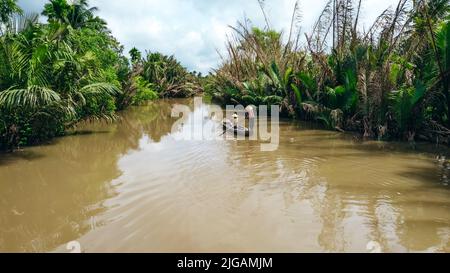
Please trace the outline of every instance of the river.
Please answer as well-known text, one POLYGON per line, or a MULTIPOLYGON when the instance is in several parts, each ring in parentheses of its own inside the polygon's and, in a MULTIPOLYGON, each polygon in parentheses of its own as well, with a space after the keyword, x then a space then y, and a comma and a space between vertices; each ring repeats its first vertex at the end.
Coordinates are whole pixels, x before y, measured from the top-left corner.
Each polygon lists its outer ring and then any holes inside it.
MULTIPOLYGON (((217 140, 179 140, 178 136, 190 128, 172 133, 172 127, 177 119, 170 117, 173 104, 188 104, 192 115, 209 107, 207 103, 195 107, 192 100, 162 100, 145 106, 133 107, 121 113, 121 120, 114 123, 92 123, 79 125, 74 133, 45 145, 27 148, 13 153, 0 155, 0 252, 67 252, 67 242, 77 241, 83 252, 369 252, 368 243, 377 244, 382 252, 450 252, 450 165, 440 157, 449 155, 447 148, 433 145, 370 141, 362 141, 349 134, 322 130, 308 123, 280 119, 280 145, 275 151, 263 152, 259 141, 217 140)), ((204 118, 192 122, 215 122, 204 118)))

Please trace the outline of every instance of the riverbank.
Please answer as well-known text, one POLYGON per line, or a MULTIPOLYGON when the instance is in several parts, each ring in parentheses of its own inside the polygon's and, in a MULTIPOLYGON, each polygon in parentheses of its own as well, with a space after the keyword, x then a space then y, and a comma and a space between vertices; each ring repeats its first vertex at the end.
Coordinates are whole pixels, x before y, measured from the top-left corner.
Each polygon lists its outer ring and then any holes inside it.
POLYGON ((129 52, 130 58, 123 53, 124 48, 111 33, 106 21, 96 15, 97 8, 89 6, 88 1, 50 1, 43 6, 42 14, 24 14, 16 0, 6 2, 2 7, 0 19, 0 150, 12 150, 18 147, 39 144, 65 134, 65 130, 82 121, 115 121, 118 112, 132 105, 138 105, 145 101, 166 97, 188 97, 198 92, 200 88, 197 82, 197 76, 187 71, 174 57, 149 51, 143 54, 134 48, 129 52))
MULTIPOLYGON (((400 0, 395 8, 384 11, 368 29, 362 29, 358 20, 364 1, 357 6, 351 1, 329 1, 310 32, 305 34, 298 27, 299 9, 298 2, 294 8, 289 36, 284 38, 283 32, 273 29, 269 23, 260 28, 247 21, 237 24, 227 43, 227 51, 223 58, 223 62, 207 80, 205 91, 224 104, 280 105, 283 114, 307 120, 314 120, 331 129, 359 132, 365 138, 412 141, 425 139, 431 142, 449 144, 450 134, 450 47, 448 43, 450 39, 449 2, 422 1, 413 5, 405 0, 400 0)), ((260 4, 264 15, 264 5, 260 4)))

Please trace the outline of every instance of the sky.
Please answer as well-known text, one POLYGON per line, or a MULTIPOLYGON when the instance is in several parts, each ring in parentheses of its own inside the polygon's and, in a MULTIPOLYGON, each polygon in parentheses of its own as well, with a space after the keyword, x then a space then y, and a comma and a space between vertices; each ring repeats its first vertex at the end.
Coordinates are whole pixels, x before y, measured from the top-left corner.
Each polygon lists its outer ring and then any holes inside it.
MULTIPOLYGON (((90 4, 99 8, 98 15, 108 22, 108 26, 112 33, 125 47, 125 54, 134 46, 143 52, 147 50, 154 52, 158 51, 168 55, 174 55, 187 69, 206 73, 217 67, 221 61, 218 52, 224 52, 227 38, 232 32, 229 26, 234 26, 245 17, 250 19, 255 26, 264 27, 264 18, 258 4, 257 0, 91 0, 90 4)), ((276 29, 288 33, 290 26, 292 13, 296 0, 265 0, 265 7, 271 26, 276 29)), ((301 30, 308 33, 328 0, 299 0, 301 17, 301 30)), ((369 27, 379 14, 390 6, 395 6, 399 0, 363 0, 363 4, 361 16, 363 26, 369 27)), ((47 0, 19 0, 19 5, 27 12, 41 12, 43 7, 47 0)))

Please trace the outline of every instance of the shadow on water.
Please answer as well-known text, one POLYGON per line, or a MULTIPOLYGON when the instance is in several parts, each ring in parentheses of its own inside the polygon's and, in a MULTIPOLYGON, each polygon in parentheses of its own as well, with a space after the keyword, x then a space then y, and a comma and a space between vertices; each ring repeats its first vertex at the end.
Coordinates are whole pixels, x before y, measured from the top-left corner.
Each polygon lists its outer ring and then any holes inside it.
POLYGON ((416 178, 422 181, 428 183, 424 186, 428 187, 429 185, 443 189, 450 190, 449 182, 450 168, 447 164, 438 163, 437 161, 432 163, 436 166, 430 167, 422 167, 412 166, 407 170, 397 173, 406 178, 416 178))
POLYGON ((4 165, 13 164, 19 160, 24 160, 28 161, 40 159, 44 157, 45 155, 34 152, 22 150, 23 151, 17 151, 9 153, 4 152, 6 153, 1 152, 0 155, 0 166, 4 165))
POLYGON ((66 136, 71 136, 84 135, 101 134, 107 134, 110 132, 105 130, 104 131, 100 131, 86 130, 75 130, 73 131, 68 133, 66 136))

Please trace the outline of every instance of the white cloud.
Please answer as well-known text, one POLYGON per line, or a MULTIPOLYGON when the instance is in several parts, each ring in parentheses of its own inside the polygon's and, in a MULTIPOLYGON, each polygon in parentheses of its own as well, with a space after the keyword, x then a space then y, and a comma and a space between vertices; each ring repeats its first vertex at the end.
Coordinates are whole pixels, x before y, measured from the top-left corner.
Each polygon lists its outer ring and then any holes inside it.
MULTIPOLYGON (((107 20, 108 24, 114 35, 125 47, 127 52, 134 46, 141 50, 160 51, 165 54, 174 55, 180 60, 182 64, 190 69, 205 72, 218 65, 219 59, 216 49, 223 52, 227 34, 231 34, 228 25, 235 25, 237 21, 247 17, 256 25, 264 26, 264 19, 256 0, 116 0, 91 0, 91 4, 100 8, 98 15, 107 20)), ((293 8, 296 0, 266 0, 266 8, 270 22, 275 29, 288 31, 293 8)), ((305 32, 309 31, 325 5, 327 0, 300 0, 300 4, 302 16, 302 30, 305 32)), ((365 0, 363 4, 361 20, 364 26, 368 27, 382 11, 391 5, 395 5, 398 0, 365 0)), ((27 11, 40 12, 46 0, 19 0, 19 4, 27 11)))

